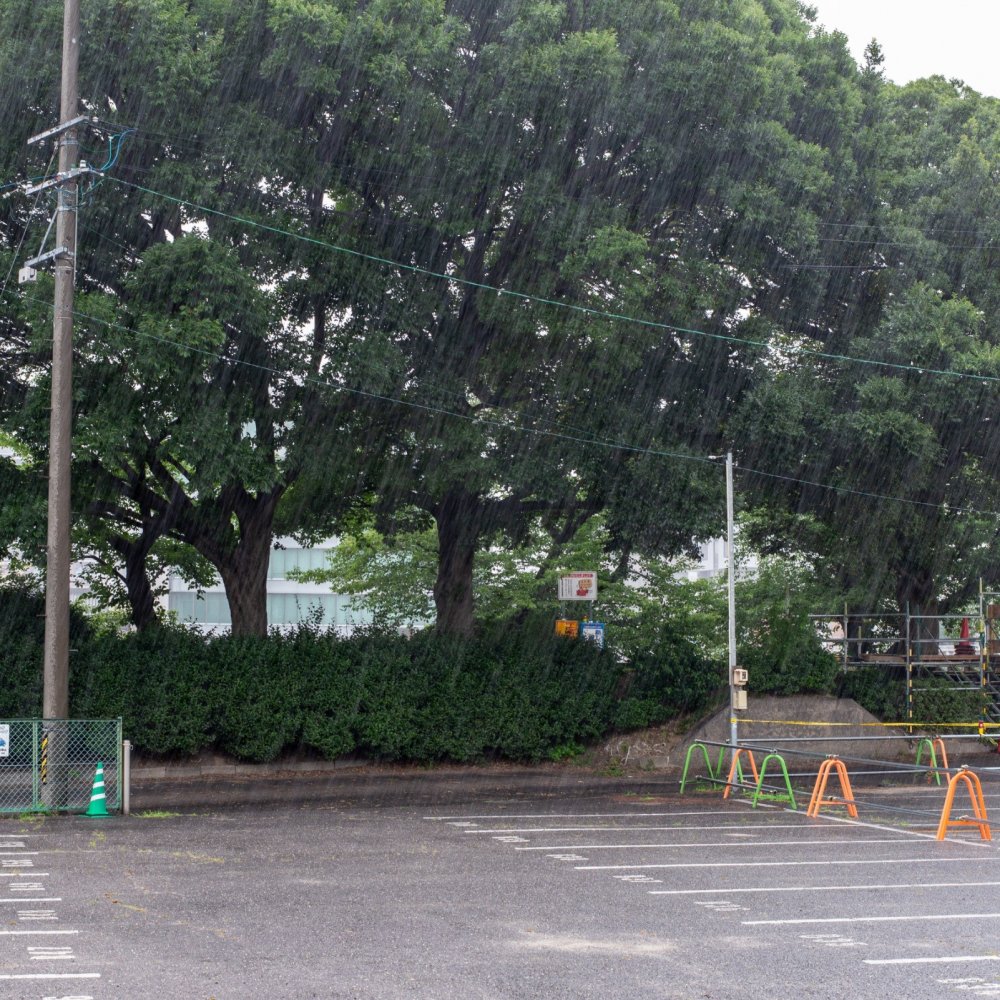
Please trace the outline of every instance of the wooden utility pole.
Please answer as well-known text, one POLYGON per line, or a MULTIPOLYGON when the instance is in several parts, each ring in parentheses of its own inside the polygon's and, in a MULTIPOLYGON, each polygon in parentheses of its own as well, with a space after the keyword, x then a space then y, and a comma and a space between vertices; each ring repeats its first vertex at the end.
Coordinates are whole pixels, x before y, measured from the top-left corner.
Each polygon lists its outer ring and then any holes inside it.
POLYGON ((65 0, 62 69, 57 197, 54 312, 52 357, 47 536, 46 600, 43 676, 43 719, 67 719, 69 714, 68 692, 71 494, 73 309, 76 260, 79 140, 78 131, 79 0, 65 0))

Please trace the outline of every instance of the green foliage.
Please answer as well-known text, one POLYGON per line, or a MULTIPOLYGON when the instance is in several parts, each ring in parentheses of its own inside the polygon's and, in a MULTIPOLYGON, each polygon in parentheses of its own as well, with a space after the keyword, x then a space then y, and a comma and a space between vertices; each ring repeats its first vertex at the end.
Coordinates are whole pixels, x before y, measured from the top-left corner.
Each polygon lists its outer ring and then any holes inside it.
MULTIPOLYGON (((302 627, 296 633, 266 637, 203 637, 172 625, 121 635, 106 630, 81 642, 71 673, 71 708, 76 717, 123 717, 124 732, 137 749, 160 754, 189 755, 203 749, 217 748, 248 761, 267 761, 298 747, 310 749, 330 759, 356 751, 381 760, 475 760, 497 756, 520 760, 542 760, 555 748, 579 745, 608 731, 615 707, 621 667, 614 657, 589 644, 557 640, 529 629, 509 630, 469 641, 427 634, 412 639, 378 630, 358 631, 351 639, 339 639, 302 627)), ((27 637, 28 664, 18 675, 35 680, 36 689, 25 683, 22 697, 36 691, 40 675, 41 634, 27 637)), ((16 714, 37 715, 37 708, 26 701, 16 714)))
MULTIPOLYGON (((42 704, 42 673, 45 602, 42 596, 29 590, 8 588, 0 589, 0 647, 3 651, 3 668, 0 686, 0 718, 30 718, 40 716, 42 704)), ((70 644, 74 660, 80 647, 86 644, 90 631, 89 623, 75 609, 70 614, 70 644)))
POLYGON ((198 636, 179 628, 157 628, 145 632, 122 635, 103 633, 79 650, 71 671, 71 710, 76 717, 123 718, 127 736, 137 748, 157 753, 193 754, 211 743, 213 715, 208 695, 208 682, 211 675, 211 647, 198 636))
POLYGON ((571 760, 585 754, 585 748, 579 744, 575 743, 568 743, 553 748, 549 752, 548 756, 550 760, 557 762, 571 760))
POLYGON ((892 671, 884 666, 866 666, 851 670, 839 679, 837 691, 839 696, 852 699, 881 721, 900 721, 906 717, 906 695, 905 678, 899 670, 892 671))
POLYGON ((298 742, 302 727, 301 673, 297 668, 296 647, 277 636, 247 637, 225 636, 211 642, 213 665, 207 699, 215 708, 214 725, 218 747, 238 757, 253 761, 271 761, 284 749, 298 742))
POLYGON ((749 670, 749 690, 754 693, 783 695, 832 692, 838 671, 838 662, 835 656, 823 648, 815 627, 809 616, 817 593, 808 567, 783 560, 764 559, 755 577, 739 584, 739 632, 738 657, 740 664, 749 670))
POLYGON ((421 627, 434 620, 434 607, 432 594, 437 558, 437 539, 433 529, 405 532, 387 537, 376 530, 369 517, 348 532, 339 534, 337 545, 323 569, 291 573, 292 578, 310 582, 328 582, 336 592, 352 595, 351 607, 369 616, 380 628, 421 627))
POLYGON ((662 626, 650 648, 630 661, 633 674, 627 697, 619 705, 615 720, 616 729, 628 729, 651 725, 682 714, 697 712, 706 708, 727 683, 725 663, 705 656, 691 640, 680 632, 674 624, 668 623, 662 626))
POLYGON ((913 719, 917 722, 927 724, 926 728, 932 731, 936 723, 973 723, 979 721, 983 705, 983 694, 977 689, 957 688, 952 680, 942 677, 920 677, 914 680, 913 691, 913 719))
MULTIPOLYGON (((977 689, 959 688, 949 679, 938 676, 922 676, 918 669, 913 682, 913 696, 912 717, 915 722, 929 724, 928 729, 939 723, 974 723, 980 719, 983 706, 983 694, 977 689)), ((841 678, 838 691, 841 696, 852 698, 882 721, 900 722, 907 719, 906 687, 905 670, 899 667, 867 666, 853 670, 841 678)))

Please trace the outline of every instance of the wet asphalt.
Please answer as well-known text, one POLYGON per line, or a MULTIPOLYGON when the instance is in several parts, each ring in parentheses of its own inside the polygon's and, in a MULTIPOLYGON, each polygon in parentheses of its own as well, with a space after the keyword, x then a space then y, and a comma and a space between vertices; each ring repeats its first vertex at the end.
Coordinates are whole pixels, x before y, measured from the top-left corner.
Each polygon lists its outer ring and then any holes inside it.
MULTIPOLYGON (((415 770, 370 768, 332 774, 134 782, 131 816, 0 819, 0 996, 13 998, 164 998, 291 998, 531 1000, 535 998, 710 998, 787 998, 1000 996, 1000 854, 972 828, 956 828, 954 838, 939 843, 930 836, 945 791, 925 782, 867 791, 859 823, 834 808, 815 820, 771 802, 752 811, 744 799, 723 800, 717 791, 678 796, 676 775, 618 777, 584 774, 572 768, 443 769, 415 770)), ((987 799, 1000 809, 1000 782, 985 781, 987 799)))

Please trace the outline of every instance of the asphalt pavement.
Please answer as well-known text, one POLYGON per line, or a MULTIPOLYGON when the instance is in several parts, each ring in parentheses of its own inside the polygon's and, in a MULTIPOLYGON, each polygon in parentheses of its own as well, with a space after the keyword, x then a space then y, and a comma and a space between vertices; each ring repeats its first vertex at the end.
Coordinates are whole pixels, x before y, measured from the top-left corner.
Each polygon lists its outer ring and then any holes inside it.
MULTIPOLYGON (((788 998, 1000 996, 1000 854, 975 828, 960 827, 943 843, 932 836, 945 788, 922 780, 863 788, 859 820, 832 806, 814 820, 773 800, 752 809, 744 796, 723 800, 718 790, 678 796, 676 775, 620 777, 580 773, 572 768, 367 769, 291 776, 162 779, 133 787, 133 815, 99 820, 70 817, 0 818, 0 997, 77 1000, 280 998, 532 1000, 536 998, 766 1000, 788 998)), ((1000 784, 985 782, 987 802, 1000 809, 1000 784)))

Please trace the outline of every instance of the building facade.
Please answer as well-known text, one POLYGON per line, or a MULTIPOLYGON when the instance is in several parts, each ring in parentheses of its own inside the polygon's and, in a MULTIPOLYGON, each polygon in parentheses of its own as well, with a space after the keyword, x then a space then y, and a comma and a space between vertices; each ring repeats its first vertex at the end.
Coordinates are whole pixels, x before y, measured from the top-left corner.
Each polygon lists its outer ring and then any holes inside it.
MULTIPOLYGON (((277 539, 270 559, 267 582, 267 611, 268 625, 282 630, 291 629, 305 621, 316 621, 320 628, 348 635, 358 626, 371 623, 370 615, 352 606, 352 596, 335 593, 329 584, 302 582, 291 577, 294 573, 324 568, 337 540, 330 540, 313 548, 304 548, 290 538, 277 539)), ((167 609, 180 622, 207 632, 223 633, 229 630, 231 621, 228 603, 221 581, 200 591, 191 589, 180 576, 172 573, 166 598, 167 609)))

